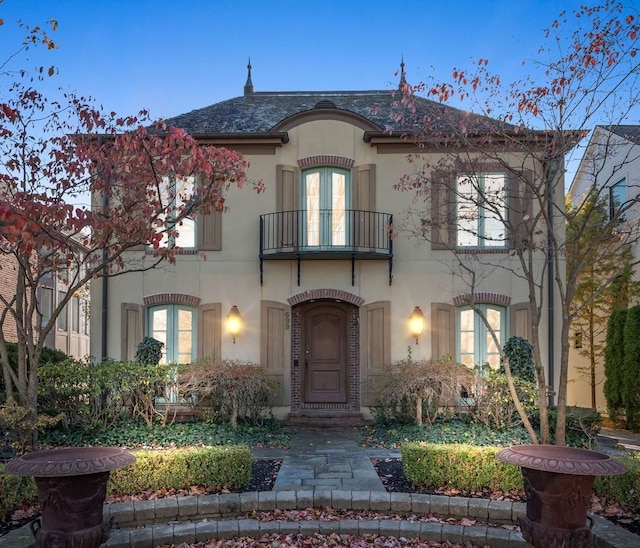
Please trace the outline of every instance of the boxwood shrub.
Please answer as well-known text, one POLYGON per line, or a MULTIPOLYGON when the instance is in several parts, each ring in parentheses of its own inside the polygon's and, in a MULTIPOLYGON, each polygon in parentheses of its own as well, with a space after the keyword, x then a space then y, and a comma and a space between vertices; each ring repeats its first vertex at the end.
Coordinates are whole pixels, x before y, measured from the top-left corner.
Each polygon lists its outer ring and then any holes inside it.
POLYGON ((133 465, 112 471, 110 475, 108 491, 118 495, 131 495, 148 490, 171 489, 184 489, 196 485, 218 488, 238 489, 247 485, 251 479, 251 455, 248 446, 221 446, 217 447, 132 451, 137 460, 133 465))
POLYGON ((31 505, 37 503, 37 491, 35 482, 32 477, 22 477, 5 474, 4 471, 5 465, 0 463, 0 521, 10 517, 12 513, 23 505, 31 505))
POLYGON ((465 491, 480 490, 484 488, 497 489, 507 491, 523 489, 523 481, 520 469, 516 466, 499 461, 496 456, 501 447, 481 447, 463 444, 429 444, 422 442, 411 442, 401 446, 401 454, 405 475, 410 482, 416 486, 428 488, 453 487, 465 491))
POLYGON ((622 475, 614 476, 596 477, 594 484, 594 489, 597 495, 605 497, 620 504, 623 508, 634 513, 640 513, 640 453, 634 452, 615 458, 626 466, 627 472, 622 475))

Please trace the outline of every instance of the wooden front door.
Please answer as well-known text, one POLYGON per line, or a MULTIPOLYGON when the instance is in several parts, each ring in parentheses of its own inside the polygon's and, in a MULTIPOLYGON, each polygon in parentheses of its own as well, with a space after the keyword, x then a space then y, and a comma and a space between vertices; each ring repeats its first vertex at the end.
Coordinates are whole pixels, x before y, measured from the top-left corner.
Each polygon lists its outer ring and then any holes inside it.
POLYGON ((335 303, 318 302, 307 305, 304 310, 303 317, 303 328, 302 347, 304 359, 303 367, 304 403, 346 403, 348 396, 347 370, 348 312, 348 306, 335 303))

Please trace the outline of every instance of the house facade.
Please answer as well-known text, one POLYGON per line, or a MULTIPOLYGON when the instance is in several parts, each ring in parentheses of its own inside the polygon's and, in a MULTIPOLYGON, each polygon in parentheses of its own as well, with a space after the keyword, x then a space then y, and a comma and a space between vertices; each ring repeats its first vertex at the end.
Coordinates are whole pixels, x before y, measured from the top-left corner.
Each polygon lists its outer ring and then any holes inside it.
MULTIPOLYGON (((615 126, 598 126, 593 130, 588 145, 569 190, 569 195, 574 205, 578 205, 593 188, 597 191, 599 197, 607 203, 609 220, 620 222, 622 230, 631 230, 633 262, 637 263, 640 259, 640 251, 633 235, 637 228, 640 217, 637 203, 640 190, 640 125, 617 125, 615 126)), ((591 408, 592 403, 591 392, 592 384, 595 391, 596 408, 602 413, 607 411, 603 389, 605 380, 604 359, 600 354, 596 357, 593 375, 591 373, 591 359, 580 351, 586 347, 588 335, 581 327, 573 325, 569 365, 568 404, 591 408)), ((596 345, 604 345, 607 318, 603 318, 595 334, 596 345)), ((633 277, 638 280, 637 272, 633 277)), ((629 302, 630 306, 637 303, 629 302)))
MULTIPOLYGON (((464 280, 453 274, 456 262, 447 245, 468 246, 474 253, 517 269, 517 260, 509 252, 508 237, 497 243, 480 235, 472 242, 456 236, 455 222, 428 241, 417 239, 400 228, 413 196, 393 188, 413 168, 406 155, 416 152, 437 157, 438 150, 422 151, 388 115, 397 99, 391 91, 313 92, 254 92, 250 72, 243 95, 168 120, 168 124, 184 128, 204 145, 223 146, 241 151, 249 162, 248 178, 264 182, 265 192, 233 188, 226 195, 227 211, 197 218, 187 227, 176 263, 92 283, 92 308, 103 313, 92 315, 92 356, 132 360, 139 342, 145 334, 166 342, 164 360, 183 363, 203 357, 241 359, 259 364, 278 380, 281 389, 272 411, 278 417, 361 418, 375 403, 375 381, 390 363, 407 358, 423 359, 449 357, 470 365, 487 362, 497 367, 498 355, 484 324, 468 305, 471 297, 480 306, 502 342, 515 335, 530 337, 530 316, 527 285, 504 268, 488 268, 481 290, 471 296, 464 280), (233 336, 226 327, 231 311, 240 313, 243 327, 233 336), (412 331, 408 322, 414 311, 425 315, 421 329, 412 331)), ((480 171, 487 185, 507 185, 499 165, 487 165, 480 171)), ((553 341, 560 333, 548 333, 546 316, 541 325, 542 340, 553 341)), ((146 261, 144 250, 130 253, 130 260, 146 261)), ((432 108, 436 104, 420 98, 418 108, 432 108)), ((483 219, 482 230, 491 231, 491 219, 483 219)), ((557 351, 545 345, 543 356, 557 351)))

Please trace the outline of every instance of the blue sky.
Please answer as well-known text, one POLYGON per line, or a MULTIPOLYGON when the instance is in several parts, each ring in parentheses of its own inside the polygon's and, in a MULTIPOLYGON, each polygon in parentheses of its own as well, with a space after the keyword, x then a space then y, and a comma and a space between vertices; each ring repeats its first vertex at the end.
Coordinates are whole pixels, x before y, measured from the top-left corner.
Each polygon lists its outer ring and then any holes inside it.
POLYGON ((92 97, 106 108, 127 115, 146 107, 153 118, 172 116, 243 94, 247 61, 250 55, 255 91, 342 90, 388 89, 396 87, 400 60, 403 55, 408 80, 414 84, 433 72, 445 78, 454 66, 466 66, 480 57, 489 59, 492 70, 511 82, 521 75, 523 59, 533 59, 539 46, 544 43, 543 29, 548 27, 562 9, 576 7, 580 1, 514 0, 405 0, 401 2, 370 0, 296 0, 5 0, 0 3, 0 17, 6 22, 0 29, 0 50, 3 60, 16 49, 24 33, 15 23, 20 19, 31 26, 42 25, 50 18, 58 20, 59 28, 52 36, 60 47, 55 51, 32 50, 18 69, 43 64, 56 66, 60 73, 45 84, 92 97))

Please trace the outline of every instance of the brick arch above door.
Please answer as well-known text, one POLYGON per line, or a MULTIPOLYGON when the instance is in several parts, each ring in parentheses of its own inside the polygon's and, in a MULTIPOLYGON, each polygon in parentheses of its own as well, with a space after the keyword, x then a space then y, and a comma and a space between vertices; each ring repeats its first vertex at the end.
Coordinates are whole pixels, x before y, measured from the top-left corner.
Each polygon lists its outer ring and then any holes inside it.
POLYGON ((328 299, 337 300, 351 304, 357 307, 361 307, 364 303, 364 299, 347 291, 334 289, 316 289, 312 290, 308 290, 292 296, 286 300, 291 307, 308 301, 322 299, 328 299))

